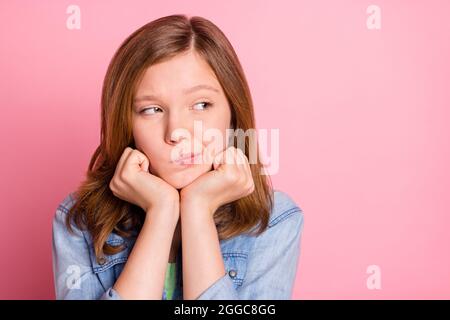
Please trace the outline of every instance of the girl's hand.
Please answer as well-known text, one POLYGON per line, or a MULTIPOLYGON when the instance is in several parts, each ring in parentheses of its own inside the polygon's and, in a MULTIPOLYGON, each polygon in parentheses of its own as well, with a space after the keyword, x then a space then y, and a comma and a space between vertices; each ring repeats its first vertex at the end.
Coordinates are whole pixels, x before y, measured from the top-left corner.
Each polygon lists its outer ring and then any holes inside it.
POLYGON ((206 173, 199 177, 190 184, 181 190, 181 206, 190 206, 195 210, 188 210, 195 212, 204 212, 201 210, 196 210, 200 206, 204 206, 212 217, 214 213, 220 206, 244 197, 250 195, 254 190, 254 183, 247 157, 240 149, 231 146, 217 154, 213 159, 213 170, 206 173))
POLYGON ((179 194, 177 190, 160 178, 154 175, 149 172, 149 160, 143 153, 135 149, 126 147, 116 167, 115 173, 110 182, 109 186, 115 196, 121 199, 134 204, 142 208, 147 213, 154 207, 162 208, 167 205, 179 204, 179 194))

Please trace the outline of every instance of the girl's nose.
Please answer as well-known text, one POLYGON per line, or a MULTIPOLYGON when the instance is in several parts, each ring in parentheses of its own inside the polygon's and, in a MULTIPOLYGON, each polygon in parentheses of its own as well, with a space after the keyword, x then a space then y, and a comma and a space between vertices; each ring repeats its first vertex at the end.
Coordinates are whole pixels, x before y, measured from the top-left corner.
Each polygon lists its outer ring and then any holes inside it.
POLYGON ((183 116, 179 114, 171 114, 168 118, 165 137, 167 144, 178 144, 185 139, 189 140, 189 138, 191 135, 191 127, 183 116))

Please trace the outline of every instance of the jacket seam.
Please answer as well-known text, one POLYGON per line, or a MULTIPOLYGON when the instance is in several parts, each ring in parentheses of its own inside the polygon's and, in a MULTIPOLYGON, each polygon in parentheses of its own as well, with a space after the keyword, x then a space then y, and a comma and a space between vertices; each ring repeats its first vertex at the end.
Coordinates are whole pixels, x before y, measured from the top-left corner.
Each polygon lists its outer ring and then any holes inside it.
POLYGON ((102 272, 119 263, 122 263, 127 261, 127 257, 123 257, 119 258, 116 258, 106 263, 101 267, 93 267, 95 273, 97 273, 102 272))
POLYGON ((302 212, 302 210, 298 207, 294 207, 285 211, 281 214, 269 222, 269 227, 273 227, 274 226, 283 220, 284 220, 295 213, 296 212, 302 212))

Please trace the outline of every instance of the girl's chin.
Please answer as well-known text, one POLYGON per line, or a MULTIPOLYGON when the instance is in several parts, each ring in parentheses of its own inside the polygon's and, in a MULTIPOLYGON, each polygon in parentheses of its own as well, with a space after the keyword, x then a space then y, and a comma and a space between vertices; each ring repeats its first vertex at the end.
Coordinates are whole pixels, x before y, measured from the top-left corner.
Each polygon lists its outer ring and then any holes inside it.
POLYGON ((178 190, 180 190, 192 183, 192 182, 205 173, 209 171, 207 167, 202 170, 188 170, 192 172, 183 172, 169 173, 169 175, 165 177, 160 177, 173 187, 177 189, 178 190))

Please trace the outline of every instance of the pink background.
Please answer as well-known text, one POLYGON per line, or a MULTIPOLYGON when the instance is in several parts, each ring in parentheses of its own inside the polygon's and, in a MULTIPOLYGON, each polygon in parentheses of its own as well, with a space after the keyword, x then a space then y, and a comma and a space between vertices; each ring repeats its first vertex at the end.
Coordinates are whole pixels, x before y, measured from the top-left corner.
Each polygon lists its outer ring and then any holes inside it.
POLYGON ((0 262, 0 299, 54 299, 51 259, 51 221, 58 203, 80 183, 99 138, 99 105, 102 80, 111 57, 125 37, 142 25, 161 16, 177 13, 204 16, 218 25, 229 38, 242 62, 252 90, 259 128, 280 128, 281 148, 279 173, 272 177, 275 187, 289 193, 305 212, 305 222, 300 263, 294 294, 294 299, 389 299, 450 298, 450 202, 450 126, 450 59, 450 1, 255 1, 80 1, 1 1, 0 6, 0 103, 1 107, 0 132, 2 151, 0 166, 0 262), (81 30, 66 29, 66 9, 72 3, 81 8, 81 30), (366 9, 371 3, 381 7, 381 30, 368 30, 366 9), (381 290, 368 290, 366 267, 377 264, 381 270, 381 290))

